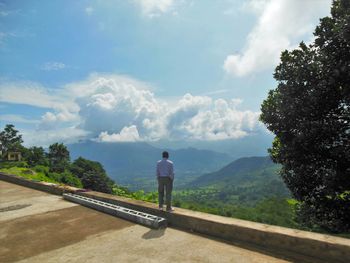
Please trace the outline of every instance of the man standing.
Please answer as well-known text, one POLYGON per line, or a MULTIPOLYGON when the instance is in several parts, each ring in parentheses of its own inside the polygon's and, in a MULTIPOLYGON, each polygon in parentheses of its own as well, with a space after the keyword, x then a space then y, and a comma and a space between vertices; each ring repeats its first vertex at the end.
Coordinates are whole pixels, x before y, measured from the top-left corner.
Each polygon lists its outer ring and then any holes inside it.
POLYGON ((157 175, 158 183, 159 205, 159 209, 163 211, 164 195, 164 190, 165 188, 166 196, 166 211, 170 212, 174 211, 174 210, 171 205, 171 197, 173 185, 174 177, 174 173, 173 162, 167 159, 170 157, 168 152, 164 151, 162 154, 163 159, 157 162, 156 177, 157 175))

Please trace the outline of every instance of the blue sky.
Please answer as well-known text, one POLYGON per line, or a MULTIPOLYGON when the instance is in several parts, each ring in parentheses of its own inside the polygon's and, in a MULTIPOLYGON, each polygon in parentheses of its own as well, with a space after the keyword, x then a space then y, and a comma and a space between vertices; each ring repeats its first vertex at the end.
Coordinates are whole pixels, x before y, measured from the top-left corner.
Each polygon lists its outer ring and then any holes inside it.
POLYGON ((329 15, 331 0, 147 0, 43 1, 0 1, 0 128, 12 122, 23 134, 26 145, 46 145, 58 141, 69 143, 84 139, 108 142, 131 141, 172 141, 201 142, 228 140, 236 141, 252 135, 266 134, 266 130, 258 121, 260 106, 268 91, 276 86, 272 76, 282 50, 296 48, 300 41, 311 42, 313 38, 312 33, 320 18, 329 15))

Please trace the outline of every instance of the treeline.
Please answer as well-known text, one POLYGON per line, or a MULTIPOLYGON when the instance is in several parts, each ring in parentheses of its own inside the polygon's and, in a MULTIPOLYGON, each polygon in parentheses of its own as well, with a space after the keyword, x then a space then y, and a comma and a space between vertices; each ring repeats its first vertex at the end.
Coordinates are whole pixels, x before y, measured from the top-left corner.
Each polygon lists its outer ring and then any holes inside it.
POLYGON ((47 153, 43 147, 34 146, 27 148, 22 145, 23 142, 22 137, 12 124, 7 124, 2 132, 0 132, 0 148, 1 152, 0 157, 0 171, 1 171, 35 180, 55 183, 59 183, 72 186, 126 197, 156 203, 158 200, 158 193, 154 192, 150 193, 146 193, 142 190, 132 192, 127 188, 116 184, 107 174, 101 163, 80 157, 71 163, 69 149, 62 143, 55 143, 49 146, 47 153), (20 153, 21 161, 8 161, 8 153, 20 153))
MULTIPOLYGON (((31 175, 31 173, 39 173, 38 179, 61 183, 72 186, 108 193, 112 193, 117 186, 113 180, 108 177, 102 165, 98 162, 93 161, 80 157, 71 163, 70 154, 66 146, 62 143, 55 143, 49 146, 47 153, 43 147, 34 146, 29 148, 24 147, 22 137, 12 124, 8 124, 0 133, 1 153, 1 169, 10 169, 11 167, 28 168, 31 169, 21 170, 23 174, 31 175), (21 158, 16 162, 8 161, 8 154, 16 154, 14 158, 21 158)), ((124 193, 128 193, 127 188, 124 193)))

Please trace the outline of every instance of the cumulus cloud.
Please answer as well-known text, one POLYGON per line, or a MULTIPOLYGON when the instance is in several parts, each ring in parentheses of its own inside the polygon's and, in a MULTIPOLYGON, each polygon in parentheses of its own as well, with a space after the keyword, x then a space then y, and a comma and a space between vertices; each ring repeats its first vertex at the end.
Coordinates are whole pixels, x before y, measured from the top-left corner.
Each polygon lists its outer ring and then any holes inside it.
POLYGON ((27 134, 30 141, 34 142, 37 134, 45 143, 61 138, 62 141, 75 141, 83 138, 104 142, 175 140, 212 140, 235 139, 246 136, 259 129, 258 112, 238 110, 242 101, 238 99, 213 99, 208 96, 195 96, 191 94, 187 94, 171 103, 157 98, 151 88, 146 84, 126 76, 93 74, 86 80, 68 84, 61 88, 60 92, 50 94, 39 88, 29 91, 27 86, 19 86, 16 93, 5 92, 6 96, 3 101, 14 103, 24 103, 41 107, 45 106, 51 109, 43 114, 35 132, 31 137, 27 134), (38 103, 38 98, 33 101, 28 98, 13 96, 21 94, 21 91, 32 97, 36 95, 45 100, 45 104, 38 103))
POLYGON ((166 13, 172 10, 174 5, 174 0, 135 0, 135 1, 141 8, 143 14, 149 17, 160 16, 158 15, 166 13))
MULTIPOLYGON (((81 120, 79 127, 89 131, 101 141, 134 141, 138 140, 151 141, 162 139, 177 140, 215 140, 240 138, 257 128, 259 112, 241 111, 237 109, 241 101, 237 99, 227 101, 222 99, 214 100, 207 96, 194 96, 190 94, 186 94, 174 103, 160 102, 153 93, 136 81, 120 78, 95 76, 86 86, 85 90, 86 96, 80 95, 77 101, 80 109, 79 113, 81 120), (131 138, 126 136, 126 132, 132 134, 131 138)), ((83 85, 75 89, 84 90, 83 85)))
POLYGON ((245 9, 248 9, 254 12, 259 16, 256 24, 248 36, 246 43, 241 53, 228 55, 225 60, 223 67, 227 73, 237 76, 244 76, 256 71, 260 71, 272 67, 278 63, 280 54, 283 50, 294 48, 303 40, 308 41, 312 37, 312 33, 319 18, 328 14, 330 9, 331 0, 317 1, 281 0, 251 0, 245 5, 245 9))
POLYGON ((133 126, 123 128, 120 133, 114 133, 109 135, 107 132, 101 132, 97 140, 97 141, 104 142, 134 142, 139 141, 141 140, 136 126, 135 125, 131 125, 133 126))
POLYGON ((126 77, 95 76, 87 83, 85 83, 86 87, 84 90, 84 83, 75 87, 75 91, 80 94, 76 101, 80 109, 79 114, 82 119, 80 127, 90 131, 97 136, 102 131, 110 133, 119 133, 124 127, 128 127, 132 125, 136 125, 139 133, 143 137, 151 140, 156 139, 161 136, 162 129, 160 123, 162 118, 161 113, 162 104, 157 101, 153 93, 147 89, 145 85, 126 77), (83 91, 85 92, 78 92, 78 90, 83 91))
POLYGON ((223 99, 212 100, 210 97, 193 96, 189 94, 186 94, 183 99, 179 101, 179 107, 169 114, 168 121, 168 129, 171 137, 175 139, 206 140, 212 140, 235 139, 243 137, 247 135, 258 128, 258 121, 259 113, 250 111, 240 111, 236 109, 240 102, 241 101, 235 100, 227 101, 223 99))

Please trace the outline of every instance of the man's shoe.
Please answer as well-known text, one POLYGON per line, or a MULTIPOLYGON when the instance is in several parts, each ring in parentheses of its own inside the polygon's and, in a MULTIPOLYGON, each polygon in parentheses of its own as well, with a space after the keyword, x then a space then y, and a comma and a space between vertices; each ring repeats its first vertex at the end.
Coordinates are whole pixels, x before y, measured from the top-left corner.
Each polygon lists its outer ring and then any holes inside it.
POLYGON ((167 208, 166 211, 169 212, 174 212, 175 210, 171 207, 172 208, 167 208))
POLYGON ((161 206, 159 206, 159 210, 162 211, 163 211, 163 207, 161 206))

